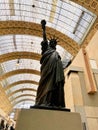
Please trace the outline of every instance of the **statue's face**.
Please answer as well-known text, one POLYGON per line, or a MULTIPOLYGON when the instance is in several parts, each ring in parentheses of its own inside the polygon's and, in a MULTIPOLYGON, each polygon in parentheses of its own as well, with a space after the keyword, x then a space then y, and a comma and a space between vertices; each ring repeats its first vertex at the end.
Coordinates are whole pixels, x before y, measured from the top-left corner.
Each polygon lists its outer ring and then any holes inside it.
POLYGON ((54 49, 56 49, 57 41, 55 39, 51 39, 49 45, 51 47, 54 49))

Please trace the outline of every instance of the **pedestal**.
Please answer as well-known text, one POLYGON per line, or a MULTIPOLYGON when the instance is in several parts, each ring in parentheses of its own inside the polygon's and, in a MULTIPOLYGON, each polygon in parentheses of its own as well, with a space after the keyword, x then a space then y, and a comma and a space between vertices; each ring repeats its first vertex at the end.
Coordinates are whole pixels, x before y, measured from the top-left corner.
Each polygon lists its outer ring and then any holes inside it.
POLYGON ((82 126, 80 114, 78 113, 69 112, 65 111, 53 110, 39 109, 34 108, 32 109, 23 109, 21 110, 18 118, 16 124, 16 129, 14 130, 82 130, 82 126))

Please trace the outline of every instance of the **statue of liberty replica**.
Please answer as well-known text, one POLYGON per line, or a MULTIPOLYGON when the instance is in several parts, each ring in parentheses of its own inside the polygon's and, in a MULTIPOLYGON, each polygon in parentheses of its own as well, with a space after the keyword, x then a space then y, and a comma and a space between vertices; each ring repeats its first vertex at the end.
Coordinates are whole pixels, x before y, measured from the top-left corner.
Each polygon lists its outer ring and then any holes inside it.
POLYGON ((59 54, 56 50, 56 46, 58 41, 57 40, 55 37, 51 38, 48 42, 46 35, 46 21, 42 19, 41 24, 43 32, 43 41, 41 43, 41 48, 42 52, 41 54, 42 56, 40 60, 41 67, 40 72, 41 70, 41 77, 39 83, 38 89, 37 92, 36 103, 35 105, 41 106, 45 106, 50 107, 48 106, 57 107, 65 107, 64 96, 64 80, 65 82, 63 67, 60 55, 59 54))

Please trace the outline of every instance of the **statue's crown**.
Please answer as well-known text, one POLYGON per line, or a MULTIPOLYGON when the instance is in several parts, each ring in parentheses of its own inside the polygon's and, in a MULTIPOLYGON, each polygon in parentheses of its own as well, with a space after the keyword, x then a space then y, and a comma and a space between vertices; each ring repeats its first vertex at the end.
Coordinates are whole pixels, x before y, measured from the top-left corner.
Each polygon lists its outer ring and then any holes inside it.
POLYGON ((57 44, 58 40, 54 35, 53 38, 52 36, 49 40, 49 43, 50 47, 55 48, 57 44))
POLYGON ((57 44, 58 40, 58 38, 54 36, 52 37, 50 37, 49 42, 52 43, 57 44))

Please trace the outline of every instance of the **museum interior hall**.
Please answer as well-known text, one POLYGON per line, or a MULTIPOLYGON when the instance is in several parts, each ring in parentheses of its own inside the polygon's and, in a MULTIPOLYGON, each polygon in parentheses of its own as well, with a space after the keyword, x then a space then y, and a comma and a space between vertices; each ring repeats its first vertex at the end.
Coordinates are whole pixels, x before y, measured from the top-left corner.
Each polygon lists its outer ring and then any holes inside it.
POLYGON ((41 66, 40 62, 41 56, 41 43, 43 40, 43 32, 41 24, 42 19, 46 21, 46 34, 48 42, 52 37, 58 40, 56 50, 60 56, 63 64, 65 81, 64 86, 64 92, 65 108, 69 109, 73 113, 79 113, 81 118, 82 130, 98 130, 98 0, 0 0, 0 122, 4 119, 5 124, 14 125, 14 128, 17 124, 21 110, 27 110, 31 109, 30 107, 35 105, 36 97, 40 79, 41 66), (71 61, 70 65, 66 67, 66 65, 71 61))

